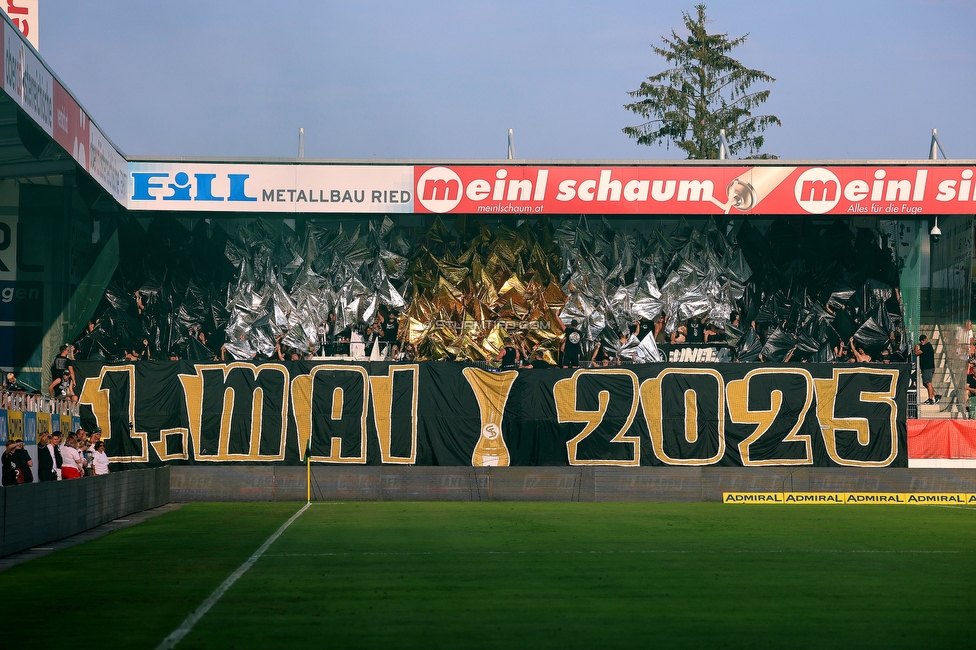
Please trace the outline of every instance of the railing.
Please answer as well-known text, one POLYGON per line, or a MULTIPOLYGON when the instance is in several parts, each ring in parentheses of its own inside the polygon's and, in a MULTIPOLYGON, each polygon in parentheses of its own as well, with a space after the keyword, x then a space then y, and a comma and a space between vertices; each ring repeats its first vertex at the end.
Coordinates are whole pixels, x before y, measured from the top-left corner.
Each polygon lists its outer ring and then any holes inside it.
POLYGON ((49 413, 51 414, 79 416, 78 404, 76 401, 47 397, 39 394, 35 394, 19 391, 12 392, 6 391, 0 391, 0 409, 27 412, 49 413))

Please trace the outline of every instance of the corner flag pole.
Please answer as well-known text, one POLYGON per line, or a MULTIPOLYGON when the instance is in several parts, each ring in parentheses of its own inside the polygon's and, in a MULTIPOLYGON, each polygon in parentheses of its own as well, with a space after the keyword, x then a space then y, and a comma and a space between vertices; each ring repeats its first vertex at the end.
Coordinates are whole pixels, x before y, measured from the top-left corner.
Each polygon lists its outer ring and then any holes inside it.
POLYGON ((306 452, 307 476, 307 503, 311 503, 311 494, 310 471, 310 447, 311 439, 310 437, 308 444, 306 452))

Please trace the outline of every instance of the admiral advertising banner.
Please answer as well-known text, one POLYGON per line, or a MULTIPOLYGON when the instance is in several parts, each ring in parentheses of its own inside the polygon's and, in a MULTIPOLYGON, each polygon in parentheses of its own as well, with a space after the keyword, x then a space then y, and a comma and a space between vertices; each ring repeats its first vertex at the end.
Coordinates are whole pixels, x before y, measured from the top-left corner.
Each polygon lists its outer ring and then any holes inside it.
POLYGON ((547 214, 649 215, 654 214, 716 215, 729 214, 786 215, 908 216, 976 212, 976 193, 973 186, 974 168, 960 165, 918 166, 717 166, 705 164, 661 166, 420 166, 370 165, 130 162, 127 207, 131 210, 164 210, 224 212, 466 214, 524 216, 547 214))
POLYGON ((313 463, 378 465, 387 464, 466 466, 790 466, 907 467, 906 396, 908 365, 806 364, 771 366, 748 364, 656 364, 581 370, 546 369, 494 372, 454 362, 395 363, 322 363, 310 362, 244 363, 141 362, 119 365, 77 362, 83 426, 101 426, 111 461, 146 466, 168 462, 302 464, 309 453, 313 463))

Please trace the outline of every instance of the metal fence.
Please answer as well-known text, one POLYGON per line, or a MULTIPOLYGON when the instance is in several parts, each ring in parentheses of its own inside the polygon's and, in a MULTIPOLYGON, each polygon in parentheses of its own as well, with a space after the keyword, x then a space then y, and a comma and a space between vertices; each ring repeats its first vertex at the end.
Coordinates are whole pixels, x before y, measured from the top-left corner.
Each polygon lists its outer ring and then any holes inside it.
POLYGON ((80 415, 77 401, 47 397, 39 394, 35 394, 19 391, 12 392, 0 391, 0 409, 25 412, 34 412, 76 416, 80 415))

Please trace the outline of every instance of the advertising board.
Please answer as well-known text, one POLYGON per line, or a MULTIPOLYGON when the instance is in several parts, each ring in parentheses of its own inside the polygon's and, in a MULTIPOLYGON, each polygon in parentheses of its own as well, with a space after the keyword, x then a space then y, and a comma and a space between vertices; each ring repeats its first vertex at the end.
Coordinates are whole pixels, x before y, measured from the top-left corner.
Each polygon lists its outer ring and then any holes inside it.
POLYGON ((127 202, 129 209, 222 212, 334 213, 401 213, 413 211, 413 168, 408 166, 374 165, 315 165, 164 163, 130 162, 128 167, 129 179, 127 202))
POLYGON ((35 50, 39 50, 38 0, 0 0, 0 7, 9 17, 14 26, 27 38, 35 50))
POLYGON ((567 214, 641 215, 646 214, 720 215, 725 214, 834 215, 914 216, 924 214, 970 214, 976 211, 972 166, 751 166, 710 166, 704 163, 693 165, 653 166, 445 166, 416 168, 416 212, 498 215, 567 214))
POLYGON ((469 214, 489 216, 574 215, 815 215, 899 217, 913 218, 920 215, 971 214, 976 211, 975 165, 942 165, 720 166, 710 164, 643 166, 519 165, 493 166, 471 165, 436 166, 352 165, 325 163, 284 164, 143 162, 128 162, 128 209, 220 212, 469 214))

